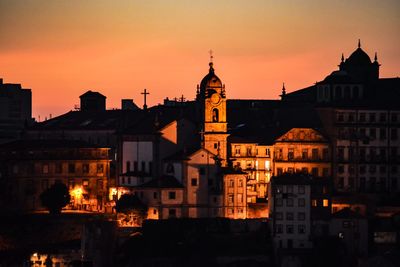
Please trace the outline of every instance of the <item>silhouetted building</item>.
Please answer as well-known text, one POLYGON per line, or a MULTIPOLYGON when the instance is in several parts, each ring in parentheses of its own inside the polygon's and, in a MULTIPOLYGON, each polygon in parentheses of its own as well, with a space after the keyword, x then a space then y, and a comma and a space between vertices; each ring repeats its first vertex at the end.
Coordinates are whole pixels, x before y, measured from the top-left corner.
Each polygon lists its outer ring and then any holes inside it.
POLYGON ((105 111, 106 109, 106 97, 100 93, 98 92, 94 92, 89 90, 89 91, 80 96, 81 101, 80 110, 83 111, 105 111))
POLYGON ((19 138, 21 133, 25 127, 33 123, 32 114, 32 98, 31 89, 26 89, 22 88, 20 84, 3 83, 3 79, 0 79, 0 143, 9 141, 15 139, 19 138))

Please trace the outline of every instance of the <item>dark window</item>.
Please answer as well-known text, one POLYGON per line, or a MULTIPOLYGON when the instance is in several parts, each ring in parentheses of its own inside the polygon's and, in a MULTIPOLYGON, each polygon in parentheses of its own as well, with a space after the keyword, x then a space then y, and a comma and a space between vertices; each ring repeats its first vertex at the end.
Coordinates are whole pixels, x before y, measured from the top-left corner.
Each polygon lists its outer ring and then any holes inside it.
POLYGON ((312 169, 312 174, 314 177, 318 177, 318 168, 314 167, 312 169))
POLYGON ((199 174, 201 175, 205 175, 205 168, 204 167, 200 167, 199 170, 199 174))
POLYGON ((158 197, 158 193, 157 192, 153 192, 153 199, 157 199, 158 197))
POLYGON ((283 169, 281 168, 277 168, 277 174, 278 176, 283 174, 283 169))
POLYGON ((130 172, 131 170, 131 166, 130 161, 127 161, 126 164, 126 172, 130 172))
POLYGON ((303 149, 302 152, 302 159, 307 160, 308 158, 308 149, 303 149))
POLYGON ((148 169, 149 167, 148 171, 149 175, 152 175, 152 162, 150 162, 152 161, 148 162, 148 169))
POLYGON ((370 128, 370 138, 373 140, 377 139, 376 138, 376 129, 374 128, 370 128))
POLYGON ((386 140, 386 129, 384 128, 380 128, 380 139, 382 140, 386 140))
POLYGON ((293 148, 289 148, 288 151, 288 159, 290 160, 294 159, 294 149, 293 148))
POLYGON ((298 212, 298 220, 303 221, 305 220, 305 213, 303 212, 298 212))
POLYGON ((286 225, 286 233, 291 234, 293 233, 293 225, 286 225))
POLYGON ((62 173, 62 163, 56 163, 55 170, 55 172, 59 174, 60 173, 62 173))
POLYGON ((166 173, 174 173, 174 167, 172 163, 169 163, 167 164, 166 173))
POLYGON ((176 209, 169 209, 169 216, 172 217, 176 217, 176 209))
POLYGON ((104 171, 104 165, 102 164, 97 164, 97 173, 103 173, 104 171))
POLYGON ((314 149, 312 149, 312 159, 314 160, 318 160, 318 149, 316 148, 314 149))
POLYGON ((396 128, 392 128, 391 131, 391 140, 397 140, 398 138, 397 129, 396 128))
POLYGON ((286 220, 293 220, 294 218, 294 216, 292 212, 287 212, 286 215, 286 220))
POLYGON ((133 171, 136 172, 138 171, 138 162, 136 161, 134 161, 134 166, 132 167, 134 167, 133 171))
POLYGON ((213 108, 213 118, 212 116, 213 122, 218 122, 219 120, 219 111, 216 107, 214 110, 213 108))
POLYGON ((71 163, 69 164, 68 165, 68 172, 71 173, 75 173, 75 164, 71 163))
POLYGON ((304 225, 298 225, 298 233, 303 234, 306 232, 306 226, 304 225))
POLYGON ((360 122, 365 122, 366 118, 366 114, 364 113, 360 113, 360 120, 359 118, 360 122))
POLYGON ((323 150, 323 154, 322 157, 323 155, 323 160, 329 160, 329 150, 326 148, 324 148, 323 150))
POLYGON ((145 166, 146 168, 146 164, 143 160, 141 163, 141 169, 144 173, 146 169, 145 166))
POLYGON ((386 122, 386 113, 380 113, 379 117, 379 121, 382 122, 386 122))
POLYGON ((391 115, 391 121, 393 122, 397 122, 397 114, 393 113, 391 115))
POLYGON ((170 191, 168 195, 169 199, 176 199, 176 192, 174 191, 170 191))
POLYGON ((191 181, 191 185, 193 186, 197 186, 197 178, 192 178, 191 181))
POLYGON ((371 122, 375 122, 376 121, 376 117, 375 113, 370 113, 369 116, 369 121, 371 122))
POLYGON ((298 188, 298 193, 300 194, 304 194, 305 192, 305 186, 303 185, 299 185, 298 188))
POLYGON ((82 167, 82 172, 85 174, 89 173, 89 164, 83 164, 82 167))

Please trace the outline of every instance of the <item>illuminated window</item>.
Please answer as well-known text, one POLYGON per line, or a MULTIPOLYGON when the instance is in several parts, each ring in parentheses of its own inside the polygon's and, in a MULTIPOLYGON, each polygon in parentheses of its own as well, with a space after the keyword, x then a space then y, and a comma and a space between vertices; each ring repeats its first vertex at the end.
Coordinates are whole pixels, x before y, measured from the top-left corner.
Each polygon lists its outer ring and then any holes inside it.
POLYGON ((314 199, 312 201, 312 205, 313 207, 317 207, 318 205, 318 200, 314 199))
POLYGON ((233 204, 234 200, 234 195, 233 194, 229 194, 228 197, 228 203, 233 204))
POLYGON ((243 194, 239 193, 238 195, 237 193, 238 203, 242 203, 243 201, 243 194))
POLYGON ((302 158, 303 160, 307 160, 308 158, 308 149, 303 149, 302 152, 302 158))
POLYGON ((240 178, 238 187, 243 187, 243 180, 241 179, 240 178))
POLYGON ((229 181, 229 187, 234 187, 234 181, 235 180, 231 179, 229 181))
POLYGON ((89 180, 88 179, 84 179, 82 182, 82 184, 84 187, 88 187, 89 185, 89 180))
POLYGON ((328 207, 329 205, 329 200, 327 199, 323 199, 323 207, 328 207))

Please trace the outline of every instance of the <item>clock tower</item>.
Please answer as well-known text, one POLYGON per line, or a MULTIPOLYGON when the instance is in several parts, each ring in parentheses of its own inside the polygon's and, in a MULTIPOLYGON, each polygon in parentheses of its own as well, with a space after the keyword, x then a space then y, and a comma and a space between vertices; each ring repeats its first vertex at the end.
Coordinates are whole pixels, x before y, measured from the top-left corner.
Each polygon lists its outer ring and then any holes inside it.
POLYGON ((203 78, 197 91, 197 101, 201 108, 200 109, 202 120, 202 144, 204 148, 218 156, 220 158, 222 166, 227 166, 227 135, 226 104, 225 85, 223 85, 221 81, 215 74, 212 61, 209 64, 209 73, 203 78))

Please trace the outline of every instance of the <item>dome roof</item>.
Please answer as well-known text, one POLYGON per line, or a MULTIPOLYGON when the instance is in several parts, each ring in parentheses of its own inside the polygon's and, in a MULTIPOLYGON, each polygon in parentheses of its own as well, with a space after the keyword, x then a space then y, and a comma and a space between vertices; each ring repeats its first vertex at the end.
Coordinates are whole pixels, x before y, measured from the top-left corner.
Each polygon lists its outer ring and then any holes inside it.
POLYGON ((362 50, 361 47, 358 47, 350 56, 346 61, 347 64, 358 65, 365 65, 370 64, 372 63, 370 58, 367 53, 362 50))
POLYGON ((209 64, 210 67, 209 72, 202 80, 200 84, 200 92, 204 92, 206 89, 207 88, 211 87, 214 88, 218 87, 222 87, 222 83, 218 76, 216 76, 214 72, 213 64, 211 61, 209 64))
POLYGON ((337 70, 339 71, 334 71, 324 79, 322 83, 334 83, 338 84, 343 83, 352 83, 352 79, 348 74, 347 72, 342 70, 337 70))

